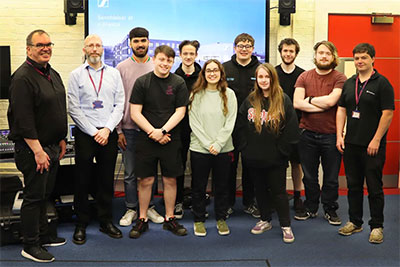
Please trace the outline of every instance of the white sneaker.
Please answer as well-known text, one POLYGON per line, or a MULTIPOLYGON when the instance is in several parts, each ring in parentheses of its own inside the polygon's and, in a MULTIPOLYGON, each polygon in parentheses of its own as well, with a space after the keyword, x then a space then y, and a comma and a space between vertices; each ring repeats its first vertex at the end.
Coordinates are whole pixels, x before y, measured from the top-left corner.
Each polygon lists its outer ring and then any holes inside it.
POLYGON ((164 222, 164 218, 155 210, 155 206, 150 206, 147 211, 147 215, 148 219, 152 221, 154 223, 160 224, 164 222))
POLYGON ((127 226, 131 225, 134 220, 136 220, 137 216, 137 212, 135 210, 131 209, 127 209, 126 212, 120 220, 119 223, 120 226, 127 226))

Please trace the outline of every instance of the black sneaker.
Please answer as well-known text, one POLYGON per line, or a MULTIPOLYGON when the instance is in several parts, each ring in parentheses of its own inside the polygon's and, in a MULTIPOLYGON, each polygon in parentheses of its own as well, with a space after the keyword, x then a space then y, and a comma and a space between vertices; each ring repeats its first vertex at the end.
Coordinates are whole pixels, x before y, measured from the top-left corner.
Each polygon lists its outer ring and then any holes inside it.
POLYGON ((302 199, 298 197, 294 197, 293 208, 295 211, 300 210, 298 211, 305 210, 305 208, 304 208, 302 199))
POLYGON ((325 211, 325 217, 331 225, 341 225, 341 220, 339 216, 337 214, 335 210, 327 210, 329 211, 325 211))
POLYGON ((165 220, 163 224, 163 228, 164 230, 168 230, 175 234, 176 235, 180 236, 184 236, 187 235, 187 230, 182 225, 177 222, 175 217, 173 217, 168 220, 169 221, 165 220))
POLYGON ((261 214, 260 216, 260 212, 259 210, 255 204, 253 204, 247 207, 245 207, 244 212, 249 214, 253 216, 255 218, 260 218, 261 214))
POLYGON ((175 205, 174 212, 174 217, 177 219, 182 219, 184 214, 183 205, 182 203, 178 203, 175 205))
POLYGON ((318 213, 316 212, 314 212, 316 213, 304 210, 302 211, 300 211, 296 212, 295 216, 293 217, 297 220, 302 220, 300 221, 308 220, 306 219, 312 218, 312 219, 317 217, 318 213))
POLYGON ((129 237, 135 239, 140 237, 142 233, 146 232, 149 228, 148 224, 148 220, 147 223, 144 218, 140 218, 132 228, 130 232, 129 233, 129 237))
POLYGON ((47 262, 51 262, 55 260, 54 256, 48 252, 40 246, 34 246, 25 248, 21 251, 21 255, 26 258, 32 260, 36 262, 40 262, 44 263, 47 262))
POLYGON ((63 245, 67 242, 65 238, 57 237, 53 237, 49 236, 47 237, 43 239, 45 240, 41 240, 41 245, 45 247, 54 247, 63 245))

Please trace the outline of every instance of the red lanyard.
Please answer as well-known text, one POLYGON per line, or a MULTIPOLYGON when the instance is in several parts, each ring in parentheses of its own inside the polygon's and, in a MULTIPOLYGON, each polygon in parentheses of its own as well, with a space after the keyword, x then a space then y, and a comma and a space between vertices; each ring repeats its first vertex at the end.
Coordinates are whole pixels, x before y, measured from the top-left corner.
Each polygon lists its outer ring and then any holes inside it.
POLYGON ((37 68, 30 62, 27 60, 26 59, 26 63, 33 67, 37 72, 46 78, 47 78, 48 81, 52 81, 51 80, 50 74, 47 75, 45 74, 37 68))
POLYGON ((103 67, 101 72, 101 76, 99 84, 99 87, 97 91, 97 89, 92 78, 88 68, 87 67, 88 74, 93 86, 97 96, 97 98, 101 89, 103 77, 104 67, 103 67))
POLYGON ((361 95, 367 84, 372 75, 376 72, 374 70, 371 74, 370 78, 367 79, 361 89, 359 93, 358 92, 357 93, 358 89, 359 76, 357 76, 356 81, 355 90, 356 106, 357 111, 358 109, 358 105, 361 95))

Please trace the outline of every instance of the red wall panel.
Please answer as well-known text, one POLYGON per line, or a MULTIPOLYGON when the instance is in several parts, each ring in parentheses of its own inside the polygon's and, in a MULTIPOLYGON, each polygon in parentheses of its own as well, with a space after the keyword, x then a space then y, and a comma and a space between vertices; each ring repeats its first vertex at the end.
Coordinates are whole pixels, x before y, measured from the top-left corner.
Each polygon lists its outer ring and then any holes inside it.
MULTIPOLYGON (((399 175, 400 137, 400 45, 400 16, 394 16, 394 24, 371 24, 372 15, 330 14, 328 20, 328 40, 332 41, 336 46, 340 57, 352 57, 352 50, 358 43, 367 42, 374 45, 376 52, 375 68, 389 80, 393 87, 395 92, 395 110, 393 120, 387 136, 388 141, 387 146, 386 161, 383 173, 385 175, 399 175)), ((343 163, 340 171, 340 175, 344 175, 343 163)))
POLYGON ((376 57, 400 57, 400 16, 394 16, 394 24, 371 24, 371 15, 356 15, 330 14, 328 20, 328 39, 334 42, 338 50, 340 57, 352 57, 352 50, 357 43, 366 42, 373 44, 377 52, 376 57))

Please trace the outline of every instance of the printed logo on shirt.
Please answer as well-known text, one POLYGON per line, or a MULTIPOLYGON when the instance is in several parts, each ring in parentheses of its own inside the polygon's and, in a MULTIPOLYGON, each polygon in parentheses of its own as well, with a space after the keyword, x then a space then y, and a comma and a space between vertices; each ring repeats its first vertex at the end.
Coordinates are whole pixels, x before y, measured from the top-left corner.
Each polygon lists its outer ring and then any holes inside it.
MULTIPOLYGON (((273 119, 269 114, 268 116, 268 112, 263 109, 261 112, 261 125, 268 121, 273 120, 273 119)), ((249 108, 248 111, 248 117, 247 115, 248 120, 254 122, 255 118, 255 109, 253 108, 249 108)))
POLYGON ((256 77, 252 77, 250 78, 252 81, 256 81, 256 77))
POLYGON ((173 95, 173 88, 170 84, 167 88, 166 93, 166 95, 173 95))
POLYGON ((233 77, 227 77, 226 80, 229 81, 233 81, 236 79, 233 77))

